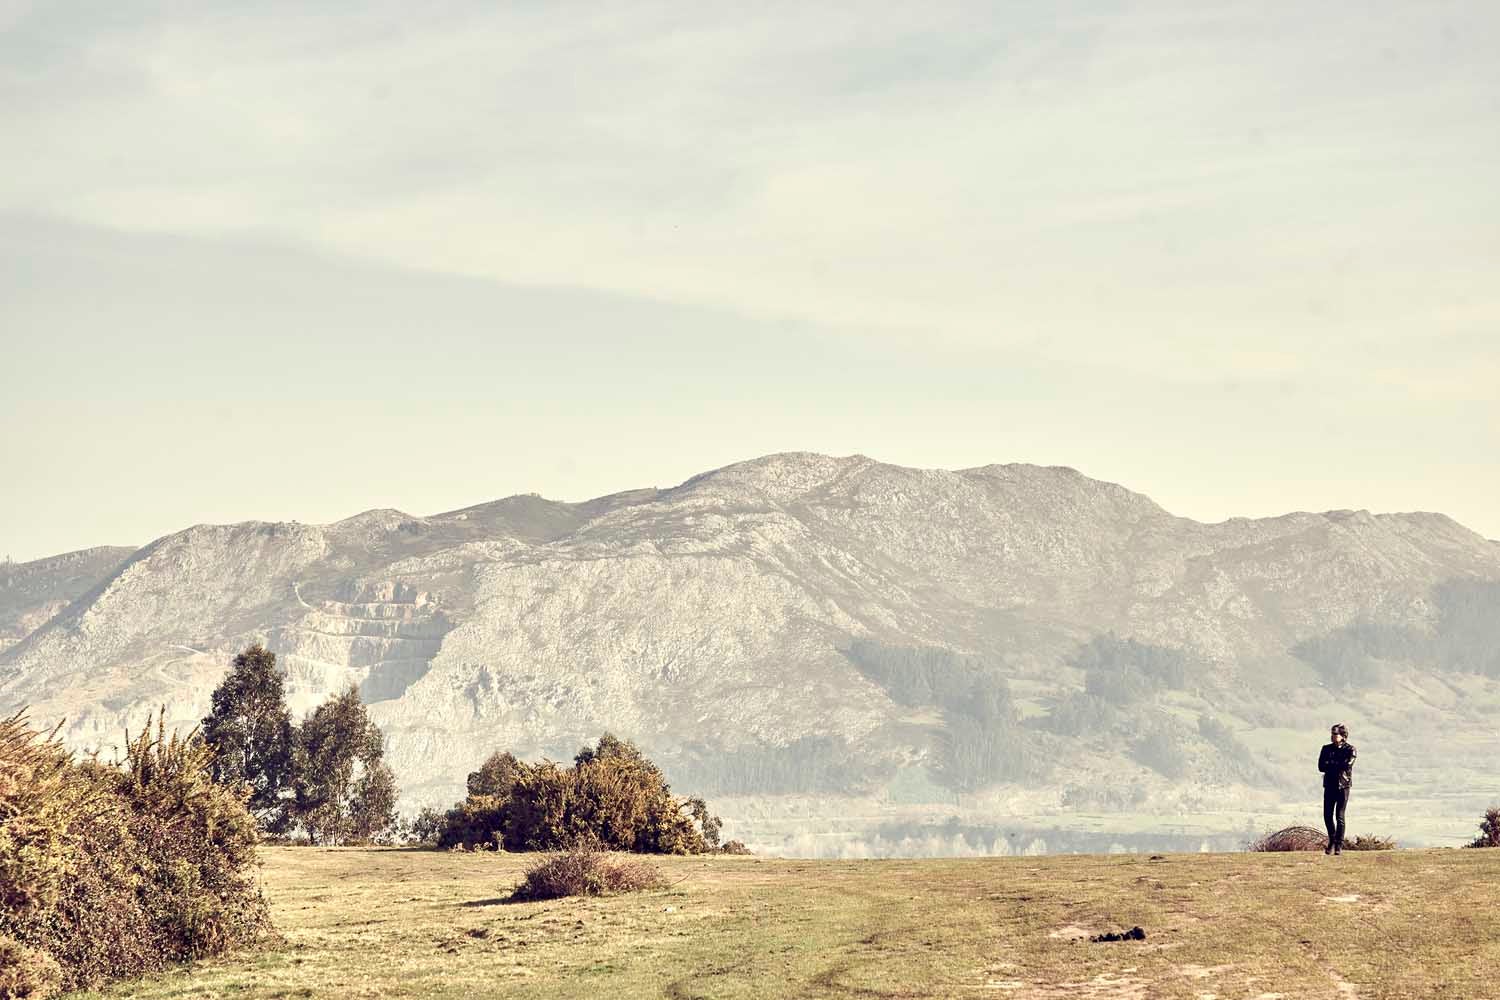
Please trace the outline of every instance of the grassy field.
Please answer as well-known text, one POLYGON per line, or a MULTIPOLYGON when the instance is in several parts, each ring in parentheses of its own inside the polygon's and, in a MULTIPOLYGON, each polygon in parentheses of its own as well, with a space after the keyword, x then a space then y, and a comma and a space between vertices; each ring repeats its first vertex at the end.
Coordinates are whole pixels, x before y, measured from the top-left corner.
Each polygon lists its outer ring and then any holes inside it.
POLYGON ((165 998, 533 997, 626 998, 914 997, 1121 998, 1500 998, 1500 851, 1427 850, 1343 855, 1111 855, 908 861, 816 862, 753 858, 658 858, 670 888, 630 896, 520 904, 502 902, 530 857, 379 849, 272 848, 264 851, 264 886, 285 943, 279 949, 218 960, 86 996, 165 998), (1088 935, 1143 926, 1147 940, 1094 944, 1088 935))

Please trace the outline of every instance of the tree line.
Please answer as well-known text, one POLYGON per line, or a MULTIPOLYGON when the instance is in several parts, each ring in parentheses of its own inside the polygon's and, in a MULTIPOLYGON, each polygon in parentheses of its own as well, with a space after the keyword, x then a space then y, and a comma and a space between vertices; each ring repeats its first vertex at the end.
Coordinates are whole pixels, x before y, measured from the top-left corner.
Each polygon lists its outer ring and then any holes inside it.
POLYGON ((559 849, 582 844, 641 853, 702 853, 725 850, 719 841, 720 823, 701 798, 674 797, 661 769, 633 744, 607 733, 595 745, 582 747, 569 768, 547 759, 531 765, 506 752, 496 752, 468 777, 468 796, 445 813, 428 808, 408 823, 396 817, 397 783, 383 757, 384 740, 353 687, 328 699, 298 725, 292 721, 275 655, 256 643, 235 657, 228 675, 212 694, 212 712, 203 719, 198 738, 212 753, 210 766, 214 781, 246 792, 248 806, 264 833, 302 836, 315 845, 395 839, 455 846, 502 848, 514 851, 559 849))

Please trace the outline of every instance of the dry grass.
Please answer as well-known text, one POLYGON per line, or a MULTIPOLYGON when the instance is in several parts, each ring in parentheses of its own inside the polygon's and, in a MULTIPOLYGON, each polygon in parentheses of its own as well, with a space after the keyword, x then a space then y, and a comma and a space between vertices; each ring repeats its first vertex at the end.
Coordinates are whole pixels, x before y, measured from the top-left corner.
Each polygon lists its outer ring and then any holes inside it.
POLYGON ((279 849, 266 850, 265 882, 275 921, 289 942, 283 951, 216 960, 111 990, 108 997, 173 998, 577 997, 702 998, 1129 997, 1192 1000, 1215 997, 1496 998, 1494 970, 1500 967, 1500 910, 1493 906, 1493 886, 1500 882, 1500 851, 1423 850, 1352 854, 1337 858, 1301 853, 1169 855, 1157 861, 1134 855, 911 861, 812 862, 716 856, 654 859, 672 887, 616 896, 505 904, 503 898, 535 856, 364 849, 279 849), (1087 936, 1138 925, 1147 940, 1092 944, 1087 936))

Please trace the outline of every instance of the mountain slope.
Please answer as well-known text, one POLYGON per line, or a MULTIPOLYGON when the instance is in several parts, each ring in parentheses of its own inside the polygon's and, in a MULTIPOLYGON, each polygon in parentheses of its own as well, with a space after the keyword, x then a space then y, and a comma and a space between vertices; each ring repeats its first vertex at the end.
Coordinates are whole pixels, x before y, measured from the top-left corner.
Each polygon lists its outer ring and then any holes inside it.
POLYGON ((114 547, 98 547, 19 564, 8 561, 0 566, 0 653, 20 641, 96 586, 136 550, 130 548, 114 547))
POLYGON ((355 682, 388 734, 391 759, 411 799, 444 802, 458 793, 464 774, 496 747, 562 756, 606 727, 638 741, 667 760, 679 783, 728 795, 851 794, 886 803, 911 799, 915 816, 961 796, 964 810, 1138 809, 1163 814, 1215 799, 1274 809, 1306 751, 1286 734, 1294 726, 1315 744, 1331 713, 1357 720, 1414 775, 1442 761, 1427 735, 1454 726, 1493 736, 1493 673, 1472 653, 1490 640, 1485 622, 1500 616, 1500 547, 1440 515, 1340 511, 1206 525, 1170 515, 1144 496, 1063 468, 1004 464, 957 471, 908 469, 868 458, 777 454, 708 472, 671 489, 633 491, 573 505, 525 495, 426 518, 378 509, 326 526, 257 523, 195 527, 150 544, 104 575, 87 595, 0 652, 0 707, 30 704, 39 721, 67 717, 66 737, 82 746, 110 742, 159 703, 181 724, 196 721, 235 650, 264 638, 286 668, 293 707, 301 712, 355 682))

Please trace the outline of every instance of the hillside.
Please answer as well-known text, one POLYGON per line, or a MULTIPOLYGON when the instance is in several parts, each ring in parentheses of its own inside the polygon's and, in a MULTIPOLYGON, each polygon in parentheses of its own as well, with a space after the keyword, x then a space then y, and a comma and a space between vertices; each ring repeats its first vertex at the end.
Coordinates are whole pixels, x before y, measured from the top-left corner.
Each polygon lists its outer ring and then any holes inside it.
POLYGON ((663 763, 678 789, 714 795, 733 833, 759 847, 808 853, 873 852, 957 822, 977 844, 1020 824, 1054 850, 1066 833, 1094 833, 1101 847, 1147 832, 1225 846, 1266 817, 1296 811, 1317 792, 1310 761, 1330 721, 1349 722, 1361 751, 1360 813, 1411 842, 1459 837, 1500 785, 1489 763, 1500 750, 1500 548, 1439 514, 1304 513, 1207 525, 1171 515, 1144 496, 1066 468, 1008 465, 953 471, 900 468, 865 458, 782 453, 711 471, 669 489, 636 490, 577 504, 524 495, 430 517, 376 509, 330 525, 252 523, 186 528, 120 559, 118 550, 79 560, 71 573, 33 571, 40 583, 3 607, 18 638, 0 653, 0 709, 29 704, 38 722, 63 719, 74 746, 109 745, 159 703, 183 726, 197 721, 234 651, 263 638, 285 666, 293 708, 304 712, 340 687, 357 683, 381 726, 410 804, 451 802, 467 772, 494 748, 564 757, 606 729, 635 740, 663 763))
POLYGON ((1500 967, 1500 920, 1491 895, 1500 875, 1500 851, 1407 851, 1357 855, 1146 855, 868 862, 799 862, 754 858, 666 858, 655 860, 671 887, 637 895, 516 904, 501 901, 534 856, 383 850, 266 849, 265 892, 286 947, 272 953, 211 961, 106 991, 108 997, 164 998, 525 997, 529 1000, 600 997, 741 998, 886 996, 915 998, 990 995, 1035 1000, 1068 997, 1203 1000, 1212 997, 1390 999, 1417 997, 1496 997, 1494 970, 1500 967), (1088 936, 1142 926, 1146 940, 1094 944, 1088 936))
POLYGON ((134 549, 121 547, 98 547, 24 563, 6 562, 0 565, 0 653, 20 641, 96 586, 133 553, 134 549))

